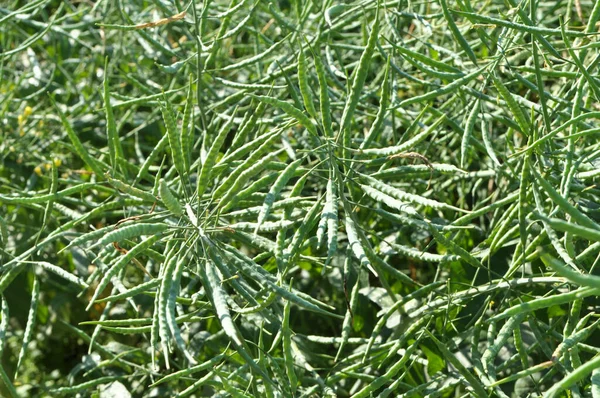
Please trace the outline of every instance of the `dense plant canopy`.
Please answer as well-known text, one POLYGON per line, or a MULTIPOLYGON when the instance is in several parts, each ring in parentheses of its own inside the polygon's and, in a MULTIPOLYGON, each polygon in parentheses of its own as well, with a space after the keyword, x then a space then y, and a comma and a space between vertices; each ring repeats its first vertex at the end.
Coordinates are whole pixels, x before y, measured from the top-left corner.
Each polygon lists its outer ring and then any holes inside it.
POLYGON ((600 178, 598 42, 600 4, 590 0, 395 0, 334 2, 330 0, 96 1, 2 1, 0 9, 0 386, 1 396, 119 396, 352 397, 546 396, 600 397, 600 351, 597 312, 600 279, 596 267, 600 254, 600 178))

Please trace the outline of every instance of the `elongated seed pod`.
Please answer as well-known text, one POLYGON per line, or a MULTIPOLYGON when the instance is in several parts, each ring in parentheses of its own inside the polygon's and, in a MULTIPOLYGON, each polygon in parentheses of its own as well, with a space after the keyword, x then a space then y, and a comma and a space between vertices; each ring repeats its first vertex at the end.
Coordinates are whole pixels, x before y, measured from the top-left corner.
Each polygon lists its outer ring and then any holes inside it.
POLYGON ((516 121, 522 134, 529 136, 531 127, 530 127, 528 119, 525 116, 522 109, 508 89, 504 85, 501 80, 492 74, 491 76, 493 83, 501 97, 506 103, 508 107, 516 121))
POLYGON ((487 66, 485 66, 472 72, 459 79, 457 79, 451 83, 445 86, 418 96, 414 96, 406 99, 396 105, 391 109, 402 109, 406 107, 411 104, 418 103, 422 104, 427 101, 438 97, 439 96, 450 93, 461 87, 480 76, 487 66))
POLYGON ((301 164, 304 159, 298 159, 287 166, 285 170, 281 173, 275 182, 272 186, 267 195, 258 216, 257 226, 255 232, 256 233, 269 214, 272 206, 275 200, 285 185, 294 174, 297 167, 301 164))
POLYGON ((248 258, 243 258, 243 254, 238 251, 233 252, 225 251, 225 254, 242 274, 260 283, 279 296, 288 300, 302 308, 311 311, 339 319, 343 319, 343 317, 323 309, 318 305, 325 306, 324 304, 316 300, 310 296, 296 290, 289 291, 281 287, 276 284, 276 279, 270 279, 274 277, 248 258))
POLYGON ((311 208, 307 213, 302 221, 301 226, 296 230, 288 247, 284 255, 286 270, 299 254, 301 245, 304 241, 308 233, 313 227, 319 214, 319 209, 321 208, 322 196, 311 208))
POLYGON ((261 160, 257 162, 249 168, 242 172, 227 193, 220 199, 219 206, 226 210, 232 206, 234 202, 231 201, 237 194, 246 183, 253 177, 264 169, 266 165, 271 161, 273 157, 277 156, 284 149, 268 154, 261 160))
POLYGON ((80 278, 70 273, 64 269, 54 265, 48 262, 40 261, 30 262, 30 263, 38 266, 76 285, 82 288, 88 287, 87 283, 80 278))
MULTIPOLYGON (((44 229, 48 222, 52 213, 55 204, 53 198, 47 202, 44 212, 42 223, 42 230, 44 229)), ((50 191, 51 194, 54 195, 57 193, 58 187, 58 172, 56 164, 52 163, 52 177, 50 191)))
POLYGON ((180 290, 180 281, 184 268, 183 266, 186 260, 186 256, 181 256, 177 262, 175 269, 173 272, 171 287, 169 293, 167 305, 167 318, 169 329, 175 341, 176 345, 186 358, 190 364, 195 365, 197 362, 185 347, 185 343, 181 335, 181 331, 178 325, 175 312, 176 300, 178 294, 180 290))
POLYGON ((96 245, 102 246, 114 242, 119 242, 126 239, 130 239, 134 237, 145 235, 158 235, 167 230, 168 226, 167 224, 157 223, 140 223, 118 228, 108 233, 101 238, 96 245))
POLYGON ((362 92, 362 90, 374 51, 376 43, 379 37, 379 3, 378 3, 373 23, 367 44, 362 54, 357 67, 354 73, 354 77, 352 81, 350 92, 346 101, 342 115, 340 126, 340 133, 343 133, 348 128, 362 92))
POLYGON ((498 332, 493 340, 493 344, 488 347, 483 354, 482 358, 483 367, 486 371, 492 364, 499 352, 502 347, 513 333, 513 329, 520 327, 520 324, 524 318, 526 314, 520 314, 516 316, 509 318, 507 321, 498 332))
POLYGON ((333 129, 332 125, 330 101, 329 100, 328 86, 326 78, 325 69, 320 54, 316 53, 313 56, 319 84, 319 96, 321 119, 324 132, 327 137, 333 137, 333 129))
POLYGON ((5 220, 1 215, 0 217, 0 237, 2 245, 2 247, 6 247, 8 243, 8 229, 7 224, 5 220))
POLYGON ((162 276, 162 280, 159 292, 158 293, 158 307, 156 310, 158 313, 158 328, 161 348, 165 359, 165 365, 168 370, 170 368, 169 355, 169 342, 170 336, 168 314, 168 301, 172 284, 172 278, 178 259, 177 255, 174 255, 166 261, 162 276))
POLYGON ((337 185, 333 181, 331 177, 328 182, 326 194, 326 206, 329 212, 325 215, 327 220, 327 257, 325 262, 325 266, 329 265, 334 256, 337 251, 338 229, 338 199, 336 191, 337 185))
POLYGON ((74 386, 57 388, 49 391, 53 396, 74 396, 78 393, 95 387, 104 384, 109 384, 116 381, 122 380, 125 377, 121 376, 107 376, 103 377, 99 377, 92 380, 74 386))
MULTIPOLYGON (((283 85, 275 86, 266 84, 250 83, 242 83, 228 80, 217 77, 213 77, 214 80, 224 85, 224 86, 238 89, 251 90, 260 90, 281 89, 285 89, 288 87, 283 85)), ((246 117, 242 124, 243 125, 248 121, 251 113, 254 114, 254 111, 250 112, 250 111, 244 114, 248 116, 246 117)))
POLYGON ((194 106, 193 76, 191 73, 188 80, 188 90, 181 128, 181 146, 183 154, 184 167, 186 172, 190 173, 191 156, 191 152, 194 141, 194 133, 195 131, 194 126, 190 127, 190 123, 194 106))
POLYGON ((316 128, 311 120, 300 110, 293 105, 287 102, 277 99, 273 97, 265 96, 256 96, 252 96, 260 101, 276 107, 282 110, 291 117, 295 119, 302 125, 312 134, 316 136, 317 132, 316 128))
MULTIPOLYGON (((230 37, 231 37, 235 36, 238 32, 247 26, 246 24, 253 14, 253 12, 256 7, 252 7, 251 9, 245 17, 234 27, 230 29, 217 39, 215 41, 213 44, 214 45, 230 37)), ((242 4, 243 2, 239 3, 242 4)))
POLYGON ((251 141, 241 146, 234 151, 225 156, 218 162, 218 166, 229 164, 243 158, 247 154, 253 151, 261 145, 274 134, 271 130, 269 132, 262 134, 251 141))
POLYGON ((466 164, 467 151, 469 147, 469 142, 472 136, 474 127, 479 110, 479 99, 477 99, 473 105, 473 106, 466 121, 464 132, 461 143, 460 162, 460 167, 464 168, 466 164))
POLYGON ((181 216, 183 213, 183 209, 181 205, 178 200, 168 186, 165 180, 161 178, 159 188, 161 199, 169 211, 177 216, 181 216))
POLYGON ((453 35, 461 47, 465 52, 470 60, 475 64, 477 64, 477 58, 473 51, 464 37, 461 33, 456 24, 448 8, 445 0, 440 0, 440 2, 444 16, 453 35))
POLYGON ((34 276, 33 282, 31 302, 26 325, 23 337, 23 340, 19 354, 18 359, 15 370, 15 379, 18 372, 21 364, 27 352, 28 346, 31 341, 33 337, 35 322, 37 317, 37 313, 39 301, 40 284, 38 276, 34 276))
POLYGON ((183 369, 179 371, 175 372, 163 377, 152 384, 148 387, 154 387, 160 384, 167 382, 174 382, 178 380, 183 377, 189 376, 194 374, 205 370, 212 367, 225 358, 227 356, 220 354, 213 357, 207 361, 197 365, 183 369))
POLYGON ((379 109, 375 119, 364 140, 360 145, 360 149, 368 148, 373 141, 377 139, 383 128, 383 126, 388 110, 390 91, 389 73, 391 61, 388 56, 388 58, 383 79, 383 84, 381 93, 379 109))
MULTIPOLYGON (((151 354, 152 361, 152 365, 154 369, 158 370, 158 367, 156 363, 156 353, 159 352, 159 343, 160 337, 159 326, 159 311, 160 285, 154 299, 154 309, 150 333, 150 344, 152 351, 152 356, 151 354)), ((161 282, 162 284, 162 277, 161 282)))
POLYGON ((139 243, 117 260, 115 264, 106 272, 95 291, 86 309, 89 310, 95 301, 108 285, 113 277, 115 277, 121 270, 124 267, 138 255, 144 252, 148 248, 152 246, 160 237, 157 235, 153 235, 139 243))
MULTIPOLYGON (((440 209, 451 210, 464 213, 469 213, 469 211, 444 203, 440 202, 410 193, 404 191, 366 175, 363 175, 363 177, 370 187, 375 189, 398 200, 411 202, 412 203, 436 209, 440 209)), ((360 186, 364 188, 366 186, 362 185, 360 186)))
POLYGON ((227 303, 227 294, 221 284, 214 265, 211 261, 207 261, 205 270, 207 279, 211 293, 215 311, 225 333, 236 346, 241 347, 243 346, 243 342, 242 338, 234 324, 227 303))
POLYGON ((309 115, 316 120, 318 115, 314 106, 312 94, 310 90, 310 85, 308 80, 307 71, 307 63, 304 51, 300 44, 300 51, 298 57, 298 78, 300 90, 305 108, 309 115))
POLYGON ((225 71, 238 69, 246 67, 258 62, 270 55, 275 53, 273 52, 287 40, 285 38, 277 42, 263 52, 256 55, 252 57, 248 58, 236 63, 228 65, 220 69, 220 71, 225 71))
MULTIPOLYGON (((360 279, 360 275, 358 275, 351 290, 350 297, 347 303, 348 308, 347 308, 342 326, 342 331, 341 340, 335 359, 336 364, 338 359, 343 351, 349 339, 353 321, 353 313, 355 312, 359 297, 360 279)), ((347 254, 344 264, 344 272, 343 276, 344 280, 344 289, 347 290, 347 281, 350 276, 351 256, 347 254)))
MULTIPOLYGON (((70 248, 74 246, 79 246, 87 242, 91 241, 95 241, 110 232, 114 230, 114 226, 110 225, 84 234, 78 237, 73 240, 64 248, 59 251, 59 253, 70 248)), ((130 223, 126 225, 131 225, 130 223)))
POLYGON ((222 126, 209 150, 200 172, 197 185, 197 190, 199 198, 203 195, 207 185, 214 165, 220 149, 228 134, 233 123, 235 112, 235 110, 228 121, 222 126))
POLYGON ((570 349, 574 347, 578 344, 586 340, 591 334, 597 330, 600 320, 596 320, 593 324, 574 333, 567 337, 555 350, 552 355, 553 362, 559 361, 564 354, 570 349))
POLYGON ((356 150, 356 152, 364 154, 371 155, 388 156, 408 151, 424 140, 433 132, 437 129, 441 123, 445 120, 446 116, 442 115, 441 117, 437 119, 434 123, 422 132, 416 135, 412 138, 397 146, 388 147, 384 148, 377 148, 360 150, 356 150))
POLYGON ((152 203, 156 201, 156 197, 150 193, 139 189, 123 182, 117 179, 113 178, 106 172, 105 177, 112 186, 118 190, 122 192, 130 195, 147 201, 152 203))
POLYGON ((232 171, 228 177, 217 187, 213 193, 213 199, 219 198, 224 194, 229 191, 232 186, 238 181, 239 177, 243 172, 251 167, 269 151, 274 142, 279 138, 281 131, 276 131, 253 152, 248 157, 242 164, 232 171))
POLYGON ((109 75, 108 60, 108 56, 105 58, 103 87, 103 96, 107 127, 107 138, 110 158, 112 167, 114 172, 117 166, 117 159, 122 158, 123 156, 123 152, 117 129, 110 99, 110 91, 108 75, 109 75))
POLYGON ((95 300, 96 303, 109 302, 113 301, 117 301, 129 298, 141 293, 145 292, 160 285, 163 278, 156 278, 149 281, 136 286, 123 292, 103 298, 95 300))
POLYGON ((237 149, 243 146, 246 139, 251 131, 255 128, 259 118, 263 113, 266 107, 266 103, 258 101, 258 106, 253 107, 254 101, 250 104, 253 111, 248 111, 251 113, 248 117, 244 116, 244 121, 241 125, 241 127, 233 139, 231 147, 232 152, 227 154, 220 162, 226 162, 237 159, 250 151, 255 147, 250 148, 247 152, 241 152, 238 158, 234 154, 238 152, 237 149))
POLYGON ((529 176, 529 156, 525 155, 523 161, 523 165, 520 177, 519 196, 519 208, 518 213, 519 227, 519 231, 521 243, 522 247, 525 248, 527 241, 527 223, 526 218, 528 209, 527 198, 527 194, 529 183, 528 184, 529 176))
POLYGON ((177 127, 174 114, 171 105, 165 97, 165 104, 161 104, 161 109, 167 132, 171 154, 176 170, 181 177, 185 176, 185 171, 182 148, 181 145, 181 134, 177 127))
POLYGON ((3 353, 6 342, 6 333, 8 329, 8 324, 10 317, 9 309, 8 304, 4 296, 0 296, 1 301, 1 305, 0 336, 0 358, 3 353))
POLYGON ((281 326, 284 361, 286 371, 290 384, 292 395, 295 395, 298 381, 294 368, 294 356, 292 350, 292 346, 291 331, 289 322, 290 316, 290 309, 291 305, 289 301, 285 301, 284 307, 283 318, 281 326))
POLYGON ((168 134, 164 134, 159 141, 150 153, 140 168, 136 177, 134 181, 134 184, 139 181, 140 181, 143 176, 147 173, 150 166, 152 165, 159 154, 164 151, 164 150, 168 144, 168 134))

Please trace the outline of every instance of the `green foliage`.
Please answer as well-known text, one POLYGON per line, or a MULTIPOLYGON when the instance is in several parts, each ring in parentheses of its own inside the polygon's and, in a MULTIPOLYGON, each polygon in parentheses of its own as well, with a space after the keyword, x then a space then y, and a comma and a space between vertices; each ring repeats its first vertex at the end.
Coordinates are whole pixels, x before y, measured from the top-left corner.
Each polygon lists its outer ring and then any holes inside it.
POLYGON ((86 2, 39 0, 4 2, 0 10, 0 396, 238 396, 243 397, 498 396, 600 396, 600 372, 597 308, 600 284, 597 267, 600 256, 600 125, 597 38, 600 3, 591 1, 438 0, 424 1, 223 1, 86 2))

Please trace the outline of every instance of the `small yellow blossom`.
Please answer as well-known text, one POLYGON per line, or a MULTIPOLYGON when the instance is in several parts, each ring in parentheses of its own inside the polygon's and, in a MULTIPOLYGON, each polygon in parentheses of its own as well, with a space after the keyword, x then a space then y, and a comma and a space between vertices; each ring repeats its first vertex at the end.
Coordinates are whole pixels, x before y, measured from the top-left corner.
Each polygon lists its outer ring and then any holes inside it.
POLYGON ((53 160, 53 162, 56 167, 60 167, 62 163, 62 160, 58 158, 55 157, 53 160))
POLYGON ((44 164, 44 166, 46 170, 50 170, 52 168, 52 164, 51 163, 48 163, 44 164))
POLYGON ((19 114, 17 118, 19 126, 22 126, 24 124, 24 120, 25 120, 24 116, 21 114, 20 116, 19 114))
POLYGON ((42 170, 40 166, 36 166, 38 167, 35 167, 34 172, 39 176, 43 175, 42 174, 42 170))
POLYGON ((24 116, 27 117, 32 114, 33 109, 29 106, 26 106, 23 113, 24 116))

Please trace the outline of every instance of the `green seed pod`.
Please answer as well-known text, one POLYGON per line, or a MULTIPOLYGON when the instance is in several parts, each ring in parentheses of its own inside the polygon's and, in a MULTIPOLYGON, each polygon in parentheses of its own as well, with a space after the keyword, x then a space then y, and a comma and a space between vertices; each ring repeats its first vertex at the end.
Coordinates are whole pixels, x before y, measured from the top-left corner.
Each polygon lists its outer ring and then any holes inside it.
POLYGON ((177 216, 181 216, 183 213, 183 209, 181 205, 171 190, 167 185, 166 181, 163 179, 160 180, 159 190, 161 199, 169 211, 177 216))

